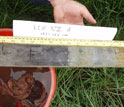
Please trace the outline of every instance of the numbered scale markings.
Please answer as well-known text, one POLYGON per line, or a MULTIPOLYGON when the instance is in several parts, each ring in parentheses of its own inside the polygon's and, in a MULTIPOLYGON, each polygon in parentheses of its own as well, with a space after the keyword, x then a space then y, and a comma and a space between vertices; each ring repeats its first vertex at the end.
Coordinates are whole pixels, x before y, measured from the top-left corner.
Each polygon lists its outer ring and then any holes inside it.
POLYGON ((112 40, 114 41, 102 40, 85 40, 73 39, 69 39, 53 38, 45 38, 35 37, 37 38, 33 37, 16 37, 4 36, 0 36, 0 43, 5 44, 19 44, 34 45, 42 45, 57 46, 83 46, 98 47, 124 47, 124 41, 118 41, 112 40))

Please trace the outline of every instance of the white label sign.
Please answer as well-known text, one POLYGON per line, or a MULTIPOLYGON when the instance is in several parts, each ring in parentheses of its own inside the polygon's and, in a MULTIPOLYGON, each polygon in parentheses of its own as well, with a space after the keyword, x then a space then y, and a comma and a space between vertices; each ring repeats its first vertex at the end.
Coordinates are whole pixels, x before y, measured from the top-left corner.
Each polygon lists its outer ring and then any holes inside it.
POLYGON ((75 25, 65 24, 52 23, 40 22, 30 21, 14 20, 13 23, 13 32, 14 36, 25 37, 33 37, 56 38, 62 38, 77 39, 81 39, 98 40, 112 40, 117 32, 117 28, 104 27, 88 26, 75 25))

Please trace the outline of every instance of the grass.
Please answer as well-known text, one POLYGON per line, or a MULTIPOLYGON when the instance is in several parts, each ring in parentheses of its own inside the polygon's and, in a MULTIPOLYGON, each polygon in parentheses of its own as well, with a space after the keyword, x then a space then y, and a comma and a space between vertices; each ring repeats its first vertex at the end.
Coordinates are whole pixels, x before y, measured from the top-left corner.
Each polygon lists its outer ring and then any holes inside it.
MULTIPOLYGON (((122 68, 56 68, 57 78, 57 88, 55 97, 51 104, 51 107, 123 107, 124 105, 124 69, 122 68)), ((31 20, 49 22, 54 22, 53 17, 52 7, 47 5, 40 5, 28 2, 24 2, 23 0, 0 0, 0 28, 11 28, 12 26, 12 20, 15 19, 31 20)), ((89 10, 93 15, 97 21, 97 26, 101 26, 116 27, 118 28, 118 32, 115 38, 115 40, 124 40, 124 0, 77 0, 80 2, 84 4, 89 10)), ((90 24, 85 21, 86 26, 87 25, 91 25, 90 24)))

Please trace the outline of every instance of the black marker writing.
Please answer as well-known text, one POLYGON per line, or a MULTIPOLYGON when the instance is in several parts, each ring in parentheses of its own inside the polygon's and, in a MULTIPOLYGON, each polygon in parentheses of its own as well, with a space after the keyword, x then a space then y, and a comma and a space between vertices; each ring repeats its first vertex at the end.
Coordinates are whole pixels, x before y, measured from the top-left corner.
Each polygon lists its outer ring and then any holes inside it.
POLYGON ((71 27, 70 26, 67 30, 67 32, 70 32, 71 31, 71 27))
POLYGON ((34 25, 34 30, 46 30, 46 27, 48 26, 38 26, 34 25))
POLYGON ((51 30, 57 32, 61 32, 61 27, 55 26, 51 26, 51 30))

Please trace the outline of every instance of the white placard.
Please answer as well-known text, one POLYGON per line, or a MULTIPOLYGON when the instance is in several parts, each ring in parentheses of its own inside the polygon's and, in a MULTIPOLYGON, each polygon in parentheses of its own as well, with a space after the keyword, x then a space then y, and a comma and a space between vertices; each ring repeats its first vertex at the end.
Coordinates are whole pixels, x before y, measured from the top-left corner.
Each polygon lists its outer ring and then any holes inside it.
POLYGON ((116 34, 117 32, 117 28, 104 27, 90 26, 73 25, 67 24, 50 23, 43 22, 29 21, 18 20, 14 20, 13 23, 13 32, 14 36, 25 37, 39 37, 56 38, 62 38, 77 39, 81 39, 98 40, 112 40, 116 34))

